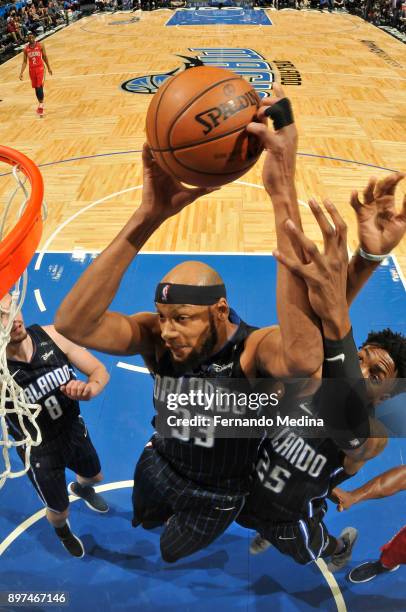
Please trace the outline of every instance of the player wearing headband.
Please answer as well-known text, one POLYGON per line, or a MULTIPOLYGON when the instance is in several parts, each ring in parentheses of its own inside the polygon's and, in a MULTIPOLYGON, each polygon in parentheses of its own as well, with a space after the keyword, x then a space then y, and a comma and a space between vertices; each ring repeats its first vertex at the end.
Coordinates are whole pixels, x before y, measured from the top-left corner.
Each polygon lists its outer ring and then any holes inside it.
MULTIPOLYGON (((155 295, 157 312, 128 316, 108 310, 128 266, 151 235, 165 220, 211 190, 187 188, 160 169, 145 145, 143 153, 144 174, 142 202, 122 231, 84 273, 60 306, 54 323, 60 332, 88 347, 114 354, 141 354, 155 378, 154 402, 157 413, 157 432, 148 444, 136 467, 134 492, 134 525, 153 526, 166 523, 161 539, 161 553, 166 561, 173 562, 206 546, 222 533, 240 512, 249 489, 257 454, 257 440, 250 438, 218 438, 211 422, 192 434, 182 423, 172 427, 170 432, 160 432, 160 417, 170 393, 182 391, 190 398, 195 384, 211 386, 217 377, 244 380, 264 376, 279 378, 289 376, 307 376, 318 370, 323 360, 322 342, 317 319, 310 306, 305 282, 284 266, 278 266, 277 301, 279 325, 256 330, 244 323, 228 305, 222 279, 215 270, 200 262, 186 262, 171 270, 161 281, 155 295)), ((277 107, 284 94, 275 86, 276 97, 265 102, 259 113, 260 121, 275 110, 276 131, 272 132, 262 123, 251 123, 248 130, 259 137, 267 150, 263 172, 264 185, 272 201, 279 250, 292 257, 303 258, 301 246, 290 241, 283 230, 288 218, 301 227, 294 178, 297 143, 297 132, 285 104, 277 107)), ((176 410, 178 416, 192 411, 191 400, 176 410)), ((330 315, 337 318, 333 303, 330 315)), ((264 301, 269 299, 265 289, 264 301)))
MULTIPOLYGON (((176 266, 159 283, 155 294, 156 312, 128 316, 108 310, 128 266, 151 235, 165 220, 212 190, 203 188, 187 188, 166 173, 156 164, 148 147, 144 145, 143 156, 144 173, 142 202, 126 226, 85 272, 64 300, 56 316, 56 327, 68 337, 77 339, 82 345, 113 354, 141 354, 155 379, 154 402, 157 411, 156 426, 158 430, 146 447, 136 467, 134 491, 134 525, 153 526, 166 523, 161 539, 161 553, 166 561, 173 562, 206 546, 225 530, 237 516, 248 493, 256 459, 259 438, 217 438, 212 421, 193 432, 181 424, 174 425, 169 432, 161 432, 159 418, 170 393, 182 390, 187 396, 218 378, 244 380, 263 375, 277 378, 291 375, 306 376, 317 370, 322 363, 322 343, 315 317, 309 305, 305 284, 281 265, 278 270, 277 302, 279 325, 257 330, 243 322, 229 306, 223 281, 216 271, 201 262, 191 261, 176 266)), ((280 113, 277 105, 284 93, 276 86, 276 97, 265 104, 258 113, 261 119, 275 111, 276 132, 272 132, 263 124, 251 124, 249 130, 263 140, 269 132, 263 175, 264 184, 273 204, 279 247, 301 257, 301 249, 293 245, 281 230, 288 217, 300 224, 294 180, 297 145, 297 133, 290 110, 284 103, 280 113)), ((174 412, 178 417, 193 408, 190 402, 174 412)), ((264 300, 269 299, 265 288, 264 300)))

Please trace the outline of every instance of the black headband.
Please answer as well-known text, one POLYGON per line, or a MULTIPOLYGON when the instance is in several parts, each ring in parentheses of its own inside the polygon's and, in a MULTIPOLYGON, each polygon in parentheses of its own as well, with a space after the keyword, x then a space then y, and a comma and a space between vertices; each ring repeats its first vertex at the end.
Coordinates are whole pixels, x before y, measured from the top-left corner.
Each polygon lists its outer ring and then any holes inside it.
POLYGON ((186 285, 182 284, 164 283, 159 283, 156 288, 155 295, 155 303, 172 304, 210 305, 215 304, 221 297, 226 298, 226 290, 224 284, 205 286, 186 285))

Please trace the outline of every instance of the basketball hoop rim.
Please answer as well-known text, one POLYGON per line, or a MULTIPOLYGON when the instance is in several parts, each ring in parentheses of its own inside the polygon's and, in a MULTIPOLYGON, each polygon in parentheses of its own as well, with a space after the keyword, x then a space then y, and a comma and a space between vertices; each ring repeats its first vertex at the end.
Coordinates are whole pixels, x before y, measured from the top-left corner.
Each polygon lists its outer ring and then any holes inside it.
POLYGON ((32 258, 40 241, 42 233, 42 219, 41 208, 43 200, 44 190, 43 178, 39 169, 35 163, 24 154, 12 148, 0 145, 0 160, 13 166, 18 166, 31 183, 31 192, 24 211, 21 217, 12 229, 0 243, 0 299, 8 292, 22 274, 32 258))

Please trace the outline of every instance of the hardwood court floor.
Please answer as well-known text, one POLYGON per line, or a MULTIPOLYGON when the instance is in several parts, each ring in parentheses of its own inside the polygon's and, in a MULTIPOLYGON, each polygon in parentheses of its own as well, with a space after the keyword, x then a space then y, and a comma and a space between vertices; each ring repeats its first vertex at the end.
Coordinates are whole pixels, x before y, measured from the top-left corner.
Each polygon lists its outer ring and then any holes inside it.
MULTIPOLYGON (((96 15, 80 20, 45 41, 54 74, 46 80, 46 117, 40 121, 35 114, 35 98, 26 74, 22 84, 18 79, 21 55, 0 66, 0 143, 20 149, 40 164, 75 158, 79 160, 42 167, 50 215, 44 231, 42 245, 64 221, 94 202, 109 198, 83 212, 59 232, 48 245, 48 249, 69 251, 76 247, 97 250, 103 248, 121 227, 140 201, 140 190, 121 192, 141 185, 140 149, 144 140, 144 119, 151 96, 127 93, 120 89, 121 83, 133 77, 173 70, 183 63, 178 55, 193 55, 189 47, 246 47, 256 50, 273 65, 276 78, 281 79, 274 61, 291 61, 301 74, 302 86, 285 86, 294 105, 300 136, 297 179, 299 196, 303 202, 313 195, 332 198, 350 225, 350 247, 355 248, 356 238, 352 212, 348 203, 351 190, 364 188, 370 175, 385 176, 384 170, 353 163, 360 162, 397 170, 406 170, 406 100, 405 49, 402 43, 360 19, 346 14, 286 11, 268 13, 274 23, 273 27, 243 26, 164 27, 172 12, 142 13, 140 22, 110 26, 110 22, 126 19, 128 15, 96 15), (364 41, 373 41, 376 53, 364 41)), ((168 221, 149 241, 145 250, 162 251, 204 251, 269 252, 275 245, 275 232, 269 203, 261 185, 261 162, 241 180, 252 185, 237 183, 227 186, 168 221)), ((302 207, 305 228, 310 236, 319 239, 311 213, 302 207)), ((406 243, 396 250, 402 269, 406 271, 406 243)), ((9 177, 0 177, 0 197, 4 197, 11 184, 9 177)), ((406 180, 399 191, 406 192, 406 180)))

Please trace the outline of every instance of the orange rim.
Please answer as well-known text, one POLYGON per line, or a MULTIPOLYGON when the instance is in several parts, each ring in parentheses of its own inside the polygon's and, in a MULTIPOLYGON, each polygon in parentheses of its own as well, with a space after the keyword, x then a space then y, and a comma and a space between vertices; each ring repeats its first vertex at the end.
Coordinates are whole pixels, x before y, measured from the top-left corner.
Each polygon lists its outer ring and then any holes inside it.
POLYGON ((31 193, 27 203, 25 211, 14 227, 0 243, 0 299, 11 289, 28 265, 32 258, 40 241, 42 233, 42 222, 41 207, 43 199, 44 188, 42 176, 36 164, 21 152, 5 146, 0 146, 0 160, 13 166, 17 165, 31 183, 31 193))

